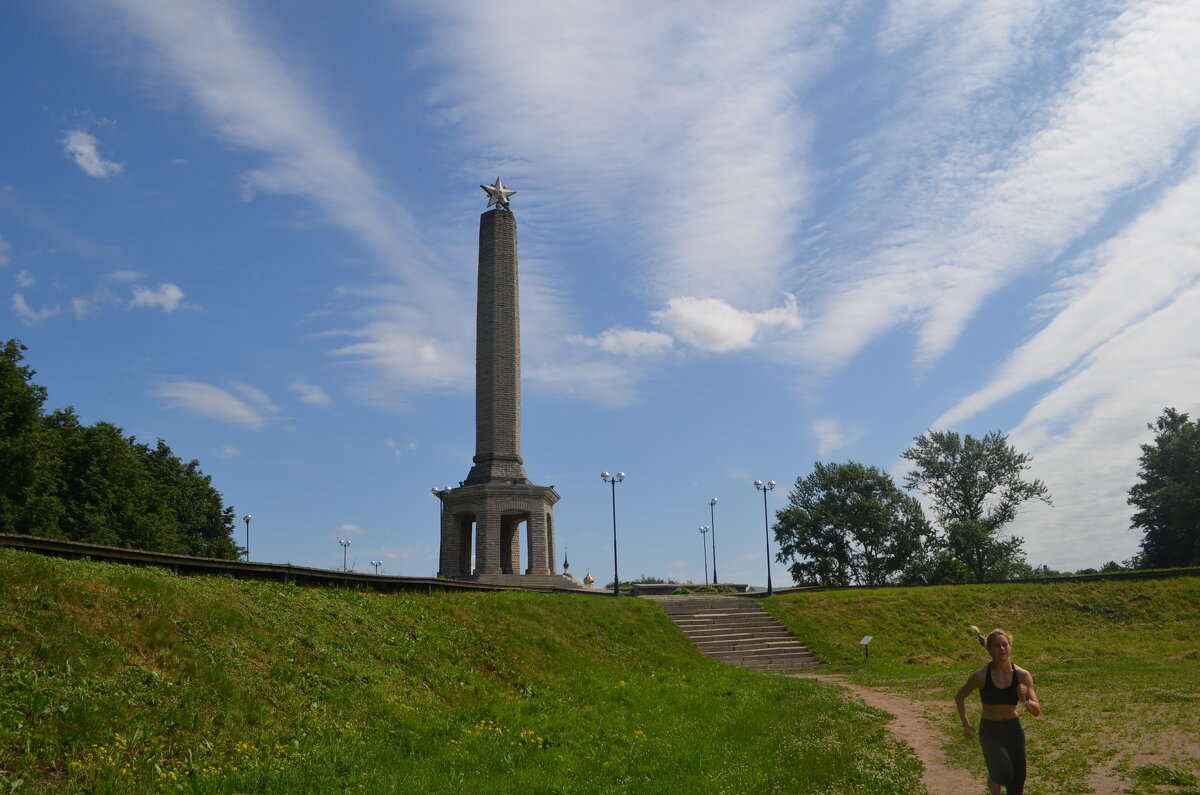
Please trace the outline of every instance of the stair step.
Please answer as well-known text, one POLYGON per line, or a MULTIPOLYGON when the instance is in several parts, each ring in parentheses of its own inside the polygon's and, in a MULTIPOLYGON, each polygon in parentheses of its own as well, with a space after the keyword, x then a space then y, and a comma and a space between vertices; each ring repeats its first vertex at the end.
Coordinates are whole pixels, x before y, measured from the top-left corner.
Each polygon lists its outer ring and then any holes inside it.
POLYGON ((810 650, 755 602, 744 598, 671 596, 655 599, 675 623, 695 644, 698 651, 714 659, 754 670, 769 671, 792 671, 814 667, 819 663, 810 650))

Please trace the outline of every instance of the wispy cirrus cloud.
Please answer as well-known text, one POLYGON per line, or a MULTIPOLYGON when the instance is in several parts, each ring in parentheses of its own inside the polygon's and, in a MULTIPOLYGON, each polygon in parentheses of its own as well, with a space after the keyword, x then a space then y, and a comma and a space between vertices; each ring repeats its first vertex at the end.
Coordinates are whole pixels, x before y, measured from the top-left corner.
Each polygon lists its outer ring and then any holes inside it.
POLYGON ((851 427, 838 420, 830 418, 817 418, 812 421, 811 430, 817 442, 817 455, 823 457, 852 443, 863 436, 862 429, 851 427))
POLYGON ((1169 406, 1196 416, 1200 415, 1200 367, 1200 335, 1196 334, 1196 318, 1200 316, 1200 285, 1195 285, 1173 298, 1168 305, 1134 322, 1089 352, 1070 373, 1039 399, 1009 436, 1014 444, 1034 455, 1032 474, 1048 482, 1056 496, 1054 508, 1033 510, 1016 521, 1014 531, 1026 538, 1026 547, 1033 558, 1076 566, 1079 560, 1124 560, 1135 551, 1140 535, 1129 529, 1128 489, 1137 481, 1139 445, 1152 439, 1147 426, 1169 406))
POLYGON ((503 4, 418 4, 433 21, 433 38, 425 54, 450 70, 436 95, 445 113, 473 149, 511 162, 516 173, 537 175, 529 193, 532 204, 570 202, 581 215, 629 237, 644 269, 635 283, 652 303, 663 304, 683 296, 721 299, 740 312, 760 312, 776 304, 790 262, 789 249, 797 215, 810 199, 811 172, 803 153, 812 131, 812 117, 795 101, 803 86, 825 69, 837 46, 837 4, 772 2, 736 7, 717 2, 611 3, 550 9, 544 3, 519 1, 503 4), (495 58, 495 52, 520 53, 519 57, 495 58))
MULTIPOLYGON (((1139 3, 1098 35, 1067 86, 1035 115, 1045 123, 1006 150, 992 170, 967 172, 971 177, 946 186, 961 203, 961 211, 939 212, 933 222, 921 219, 886 238, 867 255, 868 271, 832 296, 811 327, 810 356, 828 366, 846 362, 874 338, 899 322, 914 321, 919 329, 915 361, 925 365, 938 359, 952 346, 985 299, 1020 274, 1047 267, 1075 240, 1086 233, 1116 201, 1157 178, 1174 160, 1200 121, 1200 96, 1185 90, 1186 76, 1200 69, 1200 52, 1193 44, 1200 32, 1200 15, 1194 5, 1139 3)), ((940 164, 928 177, 939 189, 940 164)))
POLYGON ((107 178, 120 174, 125 170, 123 164, 105 159, 100 153, 99 148, 100 142, 95 136, 86 131, 75 129, 67 132, 62 142, 65 153, 89 176, 96 178, 107 178))
POLYGON ((22 323, 29 326, 35 326, 60 313, 62 309, 56 305, 52 307, 46 306, 37 309, 30 305, 22 293, 16 293, 12 296, 11 303, 13 312, 22 323))
POLYGON ((199 416, 255 429, 263 427, 269 417, 279 411, 265 392, 249 385, 235 382, 229 390, 198 381, 179 380, 165 384, 150 393, 165 399, 170 407, 183 409, 199 416))
POLYGON ((674 344, 673 338, 669 335, 658 332, 632 329, 621 327, 615 327, 602 332, 596 339, 577 335, 568 338, 568 342, 599 348, 610 354, 633 357, 654 357, 670 352, 674 344))
MULTIPOLYGON (((361 325, 340 332, 357 340, 333 353, 366 364, 402 389, 468 385, 470 339, 456 319, 473 306, 427 242, 407 208, 390 196, 379 184, 314 95, 286 63, 297 59, 280 42, 264 40, 234 4, 188 0, 167 4, 144 0, 108 0, 108 6, 120 12, 121 30, 132 32, 144 47, 147 80, 190 97, 216 135, 233 144, 260 154, 263 162, 243 175, 242 184, 249 198, 259 193, 296 195, 312 202, 335 224, 347 231, 380 263, 391 281, 362 291, 361 325)), ((395 401, 394 392, 380 398, 395 401)), ((362 388, 371 392, 371 378, 362 388)))
POLYGON ((333 405, 333 400, 321 386, 301 382, 297 382, 289 385, 289 390, 295 393, 301 401, 309 404, 327 408, 333 405))
POLYGON ((1200 282, 1200 230, 1195 221, 1200 205, 1200 171, 1193 152, 1193 163, 1182 181, 1168 190, 1119 234, 1085 255, 1079 272, 1061 281, 1058 288, 1044 300, 1059 309, 1040 331, 1011 354, 986 385, 954 406, 935 421, 934 427, 946 427, 986 409, 1014 393, 1070 370, 1085 356, 1135 323, 1142 323, 1159 312, 1171 310, 1180 294, 1200 282))

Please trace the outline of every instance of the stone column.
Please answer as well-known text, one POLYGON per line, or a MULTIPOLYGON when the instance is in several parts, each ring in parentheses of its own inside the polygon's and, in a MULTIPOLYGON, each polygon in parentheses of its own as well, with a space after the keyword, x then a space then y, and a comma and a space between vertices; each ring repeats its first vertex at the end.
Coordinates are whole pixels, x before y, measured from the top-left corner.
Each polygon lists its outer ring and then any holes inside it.
POLYGON ((528 520, 528 568, 525 574, 536 575, 543 575, 550 574, 551 570, 548 560, 548 546, 547 529, 544 511, 532 511, 528 520))
POLYGON ((473 466, 465 482, 467 486, 492 482, 529 484, 520 453, 520 420, 521 400, 519 296, 516 223, 512 212, 498 209, 483 213, 480 219, 476 336, 476 449, 473 466))
POLYGON ((476 515, 476 537, 475 574, 500 574, 501 516, 498 508, 488 506, 476 515))
POLYGON ((459 548, 457 528, 453 515, 448 511, 446 506, 442 502, 440 517, 440 535, 441 539, 438 576, 448 578, 461 576, 463 573, 459 566, 459 548))

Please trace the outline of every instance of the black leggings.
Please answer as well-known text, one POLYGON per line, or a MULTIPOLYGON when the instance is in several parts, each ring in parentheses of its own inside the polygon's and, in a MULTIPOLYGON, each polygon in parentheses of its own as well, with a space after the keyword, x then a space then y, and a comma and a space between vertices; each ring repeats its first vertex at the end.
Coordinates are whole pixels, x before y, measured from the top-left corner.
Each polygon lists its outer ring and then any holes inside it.
POLYGON ((991 780, 1007 788, 1008 795, 1022 795, 1026 774, 1025 736, 1018 718, 998 721, 983 718, 980 723, 979 738, 989 775, 991 780))

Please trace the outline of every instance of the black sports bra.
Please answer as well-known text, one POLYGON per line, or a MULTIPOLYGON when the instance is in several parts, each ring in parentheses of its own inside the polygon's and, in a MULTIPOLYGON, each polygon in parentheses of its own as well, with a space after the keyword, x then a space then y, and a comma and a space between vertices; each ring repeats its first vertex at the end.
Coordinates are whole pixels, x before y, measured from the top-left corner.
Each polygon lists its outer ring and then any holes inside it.
POLYGON ((997 687, 993 682, 991 675, 991 662, 987 668, 985 682, 980 691, 981 702, 985 704, 999 704, 1016 705, 1018 701, 1018 682, 1017 667, 1013 665, 1012 678, 1009 686, 1002 689, 997 687))

